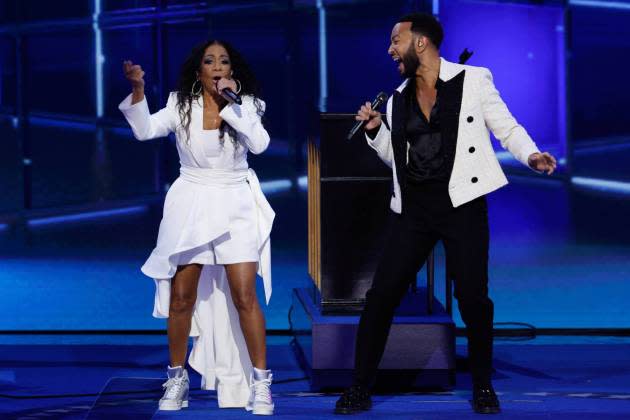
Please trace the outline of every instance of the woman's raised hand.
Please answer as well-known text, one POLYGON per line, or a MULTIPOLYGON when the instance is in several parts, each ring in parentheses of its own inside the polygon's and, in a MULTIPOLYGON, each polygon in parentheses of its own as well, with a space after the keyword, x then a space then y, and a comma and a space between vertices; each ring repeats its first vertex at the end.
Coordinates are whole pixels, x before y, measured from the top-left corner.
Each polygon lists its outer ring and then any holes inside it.
POLYGON ((216 81, 215 82, 215 88, 216 90, 220 95, 223 90, 223 89, 228 88, 235 92, 237 91, 237 85, 235 81, 232 79, 222 78, 216 81))
POLYGON ((144 89, 144 81, 143 77, 145 73, 140 65, 136 64, 129 60, 123 61, 123 69, 125 76, 130 82, 134 90, 144 89))
POLYGON ((132 97, 131 101, 132 105, 142 101, 144 98, 144 85, 145 83, 143 77, 145 73, 142 69, 141 66, 136 64, 134 66, 133 61, 127 60, 123 62, 123 71, 125 76, 130 82, 132 86, 132 97))

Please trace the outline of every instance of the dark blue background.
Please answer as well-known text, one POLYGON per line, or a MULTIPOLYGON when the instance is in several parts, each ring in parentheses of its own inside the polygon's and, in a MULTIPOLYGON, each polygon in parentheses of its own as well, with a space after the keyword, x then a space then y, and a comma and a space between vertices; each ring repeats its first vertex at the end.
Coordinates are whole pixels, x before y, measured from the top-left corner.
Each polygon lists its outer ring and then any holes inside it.
MULTIPOLYGON (((269 329, 286 329, 290 290, 306 283, 305 145, 309 137, 317 137, 318 111, 350 112, 382 90, 390 92, 401 82, 387 51, 391 29, 398 16, 413 10, 434 11, 445 27, 444 57, 454 62, 464 46, 475 52, 468 64, 489 67, 508 106, 543 149, 555 153, 562 165, 553 179, 536 175, 496 148, 512 185, 490 196, 491 248, 491 294, 495 298, 497 321, 520 321, 548 327, 627 327, 630 268, 627 214, 630 209, 630 127, 629 116, 630 80, 625 73, 630 64, 630 2, 593 2, 589 7, 577 1, 413 1, 405 0, 325 1, 319 10, 316 1, 84 1, 15 1, 0 2, 0 288, 0 305, 13 316, 0 319, 0 330, 85 329, 160 329, 164 322, 150 318, 153 285, 138 270, 155 243, 163 194, 178 173, 178 159, 171 139, 142 143, 135 141, 116 105, 130 92, 121 70, 125 58, 141 64, 146 71, 147 97, 151 110, 158 111, 176 82, 180 65, 195 44, 209 38, 227 39, 243 53, 259 78, 268 110, 265 123, 273 141, 267 153, 251 158, 277 214, 273 237, 274 298, 266 311, 269 329), (97 71, 97 40, 101 37, 102 77, 97 71), (73 222, 62 217, 87 213, 88 220, 73 222), (31 223, 37 220, 61 216, 44 226, 31 223), (328 53, 319 55, 322 38, 328 53)), ((438 279, 442 279, 443 255, 438 251, 438 279)))

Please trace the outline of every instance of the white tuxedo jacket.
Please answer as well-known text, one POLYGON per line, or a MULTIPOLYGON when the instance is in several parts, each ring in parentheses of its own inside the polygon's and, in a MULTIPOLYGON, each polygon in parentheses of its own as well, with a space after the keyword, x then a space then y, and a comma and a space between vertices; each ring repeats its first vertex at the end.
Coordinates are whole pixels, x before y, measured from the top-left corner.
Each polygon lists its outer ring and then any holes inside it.
MULTIPOLYGON (((446 92, 440 91, 440 119, 443 135, 453 135, 456 145, 454 162, 448 186, 449 193, 453 206, 457 207, 474 199, 500 188, 508 183, 494 152, 488 130, 491 130, 502 146, 524 165, 528 166, 528 157, 539 150, 524 128, 513 117, 494 86, 491 72, 485 68, 457 64, 441 59, 439 78, 442 82, 450 82, 447 98, 446 92), (450 124, 451 130, 445 133, 450 124)), ((393 171, 393 193, 390 206, 394 212, 401 213, 402 205, 401 183, 405 182, 403 176, 407 165, 409 145, 404 137, 404 121, 400 121, 404 102, 402 94, 409 80, 405 80, 388 100, 385 118, 387 123, 381 125, 376 137, 372 140, 366 135, 368 144, 375 149, 379 156, 393 171)))

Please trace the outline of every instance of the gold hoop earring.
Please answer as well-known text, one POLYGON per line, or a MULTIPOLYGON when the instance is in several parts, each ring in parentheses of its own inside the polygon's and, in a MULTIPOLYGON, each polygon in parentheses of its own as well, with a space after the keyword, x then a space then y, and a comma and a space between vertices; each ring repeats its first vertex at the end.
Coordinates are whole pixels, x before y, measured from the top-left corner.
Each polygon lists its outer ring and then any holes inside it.
POLYGON ((237 79, 233 79, 238 86, 236 92, 234 93, 239 94, 241 92, 241 88, 242 88, 241 82, 237 79))
POLYGON ((200 96, 201 93, 203 89, 203 85, 201 84, 199 79, 197 79, 193 84, 191 87, 191 96, 200 96), (195 93, 195 85, 199 82, 200 85, 198 90, 195 93))

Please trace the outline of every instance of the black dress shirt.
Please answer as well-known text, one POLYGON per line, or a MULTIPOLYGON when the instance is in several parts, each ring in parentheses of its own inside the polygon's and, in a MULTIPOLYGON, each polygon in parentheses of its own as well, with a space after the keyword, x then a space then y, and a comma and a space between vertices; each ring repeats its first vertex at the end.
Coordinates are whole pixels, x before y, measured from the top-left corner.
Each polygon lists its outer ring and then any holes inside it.
POLYGON ((443 182, 448 183, 454 157, 450 152, 450 149, 443 139, 440 122, 440 79, 436 85, 438 90, 435 104, 432 108, 429 121, 421 110, 415 95, 415 89, 412 84, 405 90, 407 103, 406 110, 405 137, 409 145, 409 154, 406 174, 408 181, 415 183, 423 183, 429 181, 443 182))

